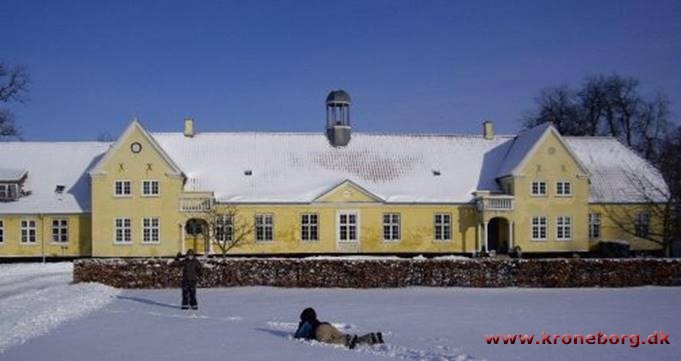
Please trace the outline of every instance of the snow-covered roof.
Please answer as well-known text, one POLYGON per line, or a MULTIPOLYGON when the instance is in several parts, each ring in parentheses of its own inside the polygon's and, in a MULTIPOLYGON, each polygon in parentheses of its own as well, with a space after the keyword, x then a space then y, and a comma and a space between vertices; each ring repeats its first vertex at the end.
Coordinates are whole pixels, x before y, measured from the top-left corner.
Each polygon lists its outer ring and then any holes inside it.
POLYGON ((43 213, 52 214, 81 213, 90 211, 90 181, 87 171, 109 147, 109 143, 95 142, 0 142, 0 168, 28 170, 28 174, 23 187, 24 191, 30 191, 30 195, 24 196, 15 201, 9 202, 0 202, 0 214, 34 214, 43 213), (57 185, 65 185, 64 192, 60 194, 55 191, 57 185))
POLYGON ((387 202, 419 202, 448 203, 469 202, 473 191, 478 189, 499 190, 495 179, 495 172, 506 152, 506 145, 511 138, 499 135, 493 140, 486 140, 480 136, 460 135, 390 135, 355 133, 347 147, 332 147, 322 133, 254 133, 200 133, 191 138, 179 133, 152 133, 154 138, 183 171, 187 177, 186 190, 199 191, 213 191, 218 201, 229 202, 309 202, 345 180, 350 180, 387 202))
POLYGON ((29 172, 25 169, 2 168, 0 169, 0 182, 15 182, 19 181, 29 172))
MULTIPOLYGON (((491 140, 475 135, 374 134, 354 133, 347 147, 332 147, 323 133, 278 133, 258 132, 236 133, 200 133, 188 138, 181 133, 147 133, 187 178, 184 190, 214 192, 216 199, 222 202, 266 203, 308 203, 347 180, 388 203, 466 203, 471 201, 475 190, 500 191, 497 178, 512 171, 523 161, 523 151, 529 152, 548 128, 541 126, 525 132, 517 137, 498 135, 491 140)), ((28 171, 24 189, 32 193, 16 201, 0 203, 0 214, 16 213, 77 213, 90 211, 90 180, 88 174, 110 148, 111 144, 98 142, 0 142, 0 174, 15 176, 17 172, 4 173, 6 169, 28 171), (55 191, 57 185, 65 185, 62 195, 55 191)), ((642 202, 654 196, 661 200, 659 189, 667 189, 658 171, 634 152, 613 138, 601 137, 563 137, 564 142, 578 159, 591 178, 591 202, 642 202), (648 197, 641 196, 641 188, 647 189, 648 197)))
POLYGON ((647 161, 613 137, 562 137, 588 170, 590 174, 591 190, 590 201, 596 203, 635 203, 655 201, 665 202, 667 187, 660 172, 647 161))

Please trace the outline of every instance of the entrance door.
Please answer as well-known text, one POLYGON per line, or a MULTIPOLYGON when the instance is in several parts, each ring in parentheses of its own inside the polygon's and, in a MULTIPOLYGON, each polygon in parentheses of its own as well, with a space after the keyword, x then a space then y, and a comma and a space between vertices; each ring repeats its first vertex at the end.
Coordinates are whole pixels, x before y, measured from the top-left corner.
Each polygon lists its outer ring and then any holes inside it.
POLYGON ((491 219, 488 225, 488 252, 494 250, 498 254, 505 254, 509 252, 509 241, 510 237, 509 230, 509 222, 504 218, 496 217, 491 219))
POLYGON ((206 254, 209 250, 209 235, 207 223, 203 219, 192 218, 187 221, 185 225, 185 250, 193 249, 196 254, 206 254))

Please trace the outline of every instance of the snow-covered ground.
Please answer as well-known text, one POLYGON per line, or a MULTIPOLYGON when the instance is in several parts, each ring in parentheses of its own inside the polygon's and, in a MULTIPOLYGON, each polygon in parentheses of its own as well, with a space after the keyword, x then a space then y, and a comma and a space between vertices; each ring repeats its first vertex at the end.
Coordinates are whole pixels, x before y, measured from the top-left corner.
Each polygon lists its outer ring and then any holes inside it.
POLYGON ((6 350, 0 354, 0 360, 160 360, 221 360, 458 360, 677 360, 681 351, 681 288, 648 287, 621 289, 448 289, 424 288, 356 290, 324 289, 281 289, 261 287, 199 290, 200 312, 184 311, 178 308, 179 290, 117 290, 95 285, 65 285, 70 278, 63 267, 51 266, 56 276, 49 276, 44 272, 24 273, 1 266, 0 337, 6 350), (657 329, 670 334, 670 345, 642 345, 633 349, 628 343, 616 345, 486 345, 484 335, 499 333, 539 333, 543 331, 561 334, 592 333, 647 334, 657 329), (306 306, 316 307, 321 319, 330 321, 346 332, 359 333, 382 330, 387 344, 353 350, 294 340, 290 337, 296 326, 298 314, 306 306), (47 282, 51 277, 62 280, 52 286, 47 282), (62 314, 67 310, 75 309, 67 318, 62 314), (34 323, 38 332, 31 331, 34 323))
POLYGON ((81 317, 113 300, 113 296, 119 293, 119 290, 99 284, 84 284, 72 285, 72 263, 49 263, 47 264, 11 264, 0 265, 0 359, 2 359, 2 352, 14 346, 21 345, 30 339, 53 331, 61 324, 67 321, 81 317))

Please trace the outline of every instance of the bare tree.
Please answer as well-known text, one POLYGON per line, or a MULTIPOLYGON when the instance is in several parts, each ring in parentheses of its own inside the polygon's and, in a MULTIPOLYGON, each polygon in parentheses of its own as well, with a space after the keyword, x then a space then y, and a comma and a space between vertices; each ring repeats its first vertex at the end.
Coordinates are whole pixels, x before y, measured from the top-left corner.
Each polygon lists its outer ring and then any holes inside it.
POLYGON ((206 223, 207 229, 206 239, 219 247, 222 257, 226 257, 227 253, 233 249, 247 244, 253 241, 252 235, 255 230, 254 221, 241 215, 237 207, 233 205, 227 205, 223 207, 218 207, 214 205, 208 209, 196 214, 197 217, 206 223))
POLYGON ((577 94, 566 85, 558 87, 543 89, 535 100, 538 108, 535 112, 528 113, 525 117, 524 121, 524 125, 528 128, 547 122, 551 122, 562 134, 569 135, 580 135, 582 130, 579 124, 581 116, 579 106, 577 100, 577 94))
POLYGON ((674 196, 665 183, 656 182, 650 174, 656 170, 648 169, 631 169, 622 167, 622 173, 627 180, 634 188, 634 193, 629 195, 637 199, 629 204, 609 204, 603 207, 605 214, 615 227, 624 233, 659 245, 668 258, 671 254, 671 249, 675 238, 678 225, 674 216, 674 196))
MULTIPOLYGON (((0 62, 0 103, 5 103, 16 102, 23 103, 27 101, 26 95, 29 89, 30 80, 27 71, 22 67, 18 66, 14 67, 10 67, 0 62)), ((15 122, 13 114, 7 109, 0 109, 0 139, 4 139, 19 136, 20 131, 15 122)))

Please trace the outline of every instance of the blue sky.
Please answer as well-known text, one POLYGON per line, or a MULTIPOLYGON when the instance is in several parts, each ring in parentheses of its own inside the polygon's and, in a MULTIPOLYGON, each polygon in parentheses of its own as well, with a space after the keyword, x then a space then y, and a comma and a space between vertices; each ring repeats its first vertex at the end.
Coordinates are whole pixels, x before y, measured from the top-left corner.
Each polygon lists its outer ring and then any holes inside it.
POLYGON ((587 74, 617 73, 641 79, 645 93, 664 92, 670 99, 678 120, 681 108, 681 2, 677 1, 407 1, 385 0, 341 1, 56 1, 4 0, 0 12, 0 61, 28 66, 33 82, 28 104, 11 106, 27 140, 94 139, 103 131, 116 136, 135 115, 152 131, 180 131, 183 117, 194 116, 199 131, 321 131, 324 123, 324 97, 333 88, 344 88, 353 96, 353 123, 360 131, 478 133, 485 117, 494 120, 500 133, 516 132, 523 113, 533 107, 533 99, 541 88, 564 83, 578 85, 587 74))

